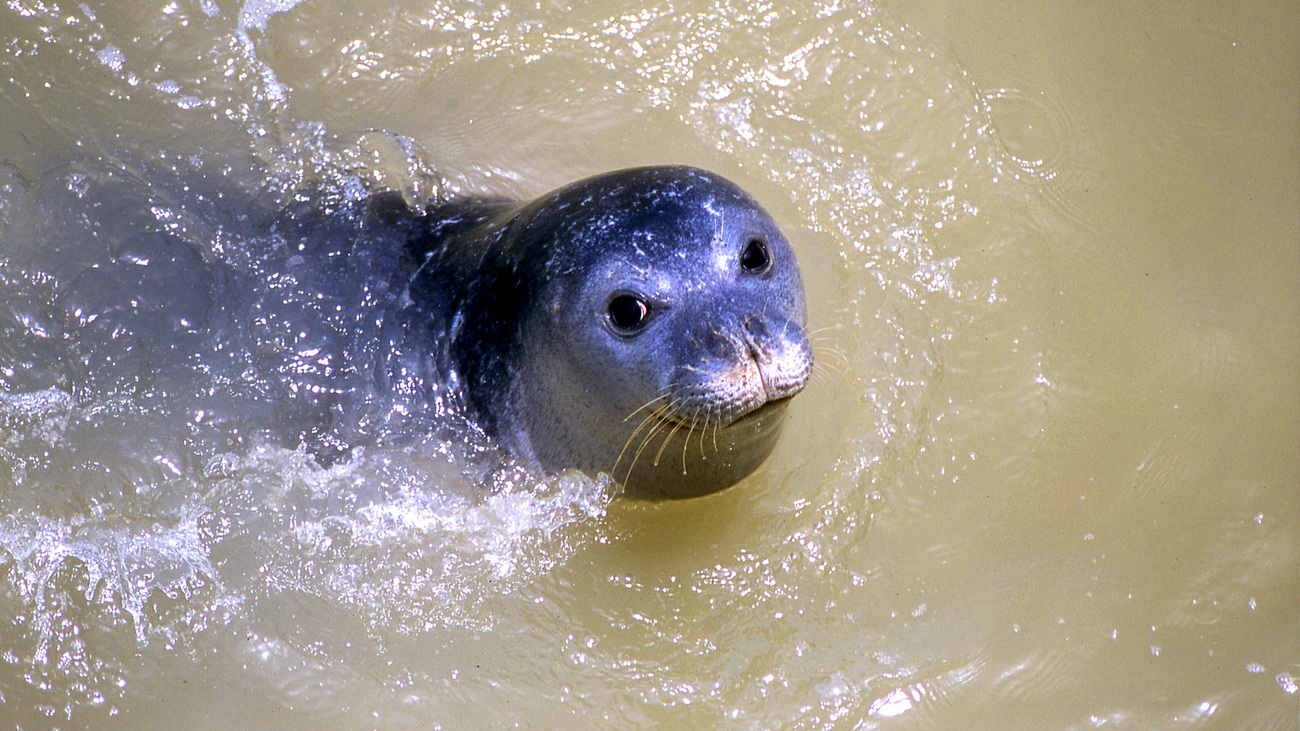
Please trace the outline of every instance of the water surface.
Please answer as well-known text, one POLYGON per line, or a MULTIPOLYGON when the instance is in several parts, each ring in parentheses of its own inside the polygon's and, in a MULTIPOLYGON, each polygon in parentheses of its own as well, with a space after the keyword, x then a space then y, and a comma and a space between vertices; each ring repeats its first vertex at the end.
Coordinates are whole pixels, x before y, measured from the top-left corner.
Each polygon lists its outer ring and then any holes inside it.
POLYGON ((554 3, 404 2, 366 9, 331 0, 71 3, 11 1, 0 12, 0 696, 5 726, 172 728, 686 727, 799 728, 1294 728, 1300 708, 1300 83, 1296 8, 1006 3, 977 12, 937 3, 554 3), (820 365, 813 385, 793 403, 783 444, 756 475, 715 497, 662 505, 616 500, 608 483, 571 474, 543 482, 519 472, 436 399, 386 400, 370 365, 390 349, 382 314, 389 260, 331 255, 370 242, 344 213, 306 229, 294 212, 343 209, 366 189, 393 187, 413 199, 478 192, 526 197, 600 170, 657 162, 702 165, 735 179, 777 216, 801 259, 820 365), (357 449, 333 459, 318 444, 357 449))

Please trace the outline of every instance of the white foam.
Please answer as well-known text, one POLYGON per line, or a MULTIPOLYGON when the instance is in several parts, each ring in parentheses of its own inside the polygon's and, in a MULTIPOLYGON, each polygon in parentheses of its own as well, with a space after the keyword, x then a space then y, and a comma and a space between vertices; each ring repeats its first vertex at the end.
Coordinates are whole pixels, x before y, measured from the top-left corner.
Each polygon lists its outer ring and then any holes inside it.
POLYGON ((119 49, 111 45, 109 45, 95 53, 102 64, 117 73, 121 72, 124 66, 125 60, 125 56, 119 49))
POLYGON ((299 4, 302 0, 246 0, 239 13, 238 27, 242 32, 254 29, 260 32, 265 32, 269 19, 275 15, 291 10, 299 4))

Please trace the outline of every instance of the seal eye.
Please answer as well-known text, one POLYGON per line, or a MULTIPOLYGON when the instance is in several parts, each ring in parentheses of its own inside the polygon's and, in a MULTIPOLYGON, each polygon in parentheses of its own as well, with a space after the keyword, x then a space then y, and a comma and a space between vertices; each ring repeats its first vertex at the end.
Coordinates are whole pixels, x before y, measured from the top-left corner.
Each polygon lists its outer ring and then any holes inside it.
POLYGON ((649 311, 649 305, 643 300, 633 295, 624 294, 613 297, 608 306, 608 318, 615 331, 621 335, 631 335, 636 333, 644 327, 649 311))
POLYGON ((761 273, 767 270, 770 264, 770 258, 766 246, 760 239, 755 238, 750 240, 741 254, 740 259, 740 265, 745 272, 752 273, 761 273))

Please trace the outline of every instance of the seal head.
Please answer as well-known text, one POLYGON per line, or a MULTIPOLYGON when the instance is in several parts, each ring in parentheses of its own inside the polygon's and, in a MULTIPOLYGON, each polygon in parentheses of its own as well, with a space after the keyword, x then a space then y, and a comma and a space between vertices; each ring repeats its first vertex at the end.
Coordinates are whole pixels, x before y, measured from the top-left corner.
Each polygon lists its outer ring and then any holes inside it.
POLYGON ((440 236, 426 230, 424 264, 412 284, 413 298, 446 298, 449 363, 485 428, 527 464, 551 472, 567 468, 610 473, 630 495, 649 498, 698 496, 726 488, 754 470, 773 449, 788 400, 805 386, 812 366, 800 272, 791 247, 769 215, 744 191, 718 175, 688 167, 652 167, 618 171, 583 180, 521 205, 500 201, 461 202, 428 218, 443 228, 440 236))

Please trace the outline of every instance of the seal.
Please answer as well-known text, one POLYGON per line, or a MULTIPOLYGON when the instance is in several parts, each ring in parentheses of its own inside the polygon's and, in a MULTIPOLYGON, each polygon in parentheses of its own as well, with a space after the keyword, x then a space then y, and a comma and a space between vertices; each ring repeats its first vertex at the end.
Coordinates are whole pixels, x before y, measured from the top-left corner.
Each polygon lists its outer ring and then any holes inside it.
POLYGON ((569 468, 610 474, 630 496, 653 499, 693 497, 721 490, 751 473, 766 459, 777 441, 788 401, 805 387, 812 368, 803 286, 794 251, 773 220, 751 196, 721 176, 689 166, 631 168, 584 179, 527 202, 486 198, 457 200, 429 206, 409 230, 408 251, 413 272, 408 288, 409 306, 434 332, 435 356, 485 431, 531 468, 551 474, 569 468))

